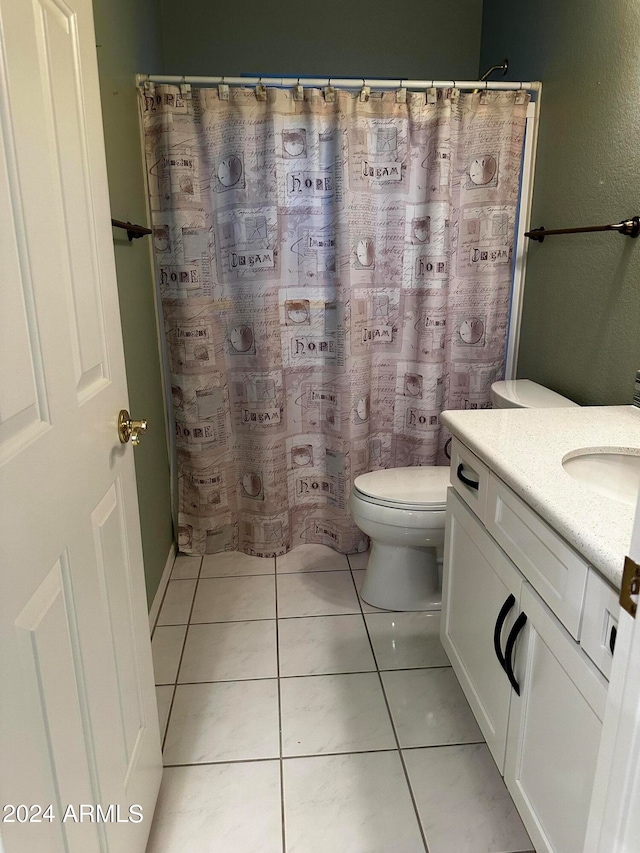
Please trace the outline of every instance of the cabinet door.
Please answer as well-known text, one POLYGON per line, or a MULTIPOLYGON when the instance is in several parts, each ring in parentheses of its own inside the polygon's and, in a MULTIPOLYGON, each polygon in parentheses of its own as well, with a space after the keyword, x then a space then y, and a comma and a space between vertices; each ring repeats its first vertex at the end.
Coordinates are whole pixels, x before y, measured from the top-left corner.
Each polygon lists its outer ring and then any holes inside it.
POLYGON ((494 651, 494 630, 501 611, 511 594, 516 600, 506 616, 501 633, 501 646, 504 650, 506 639, 518 613, 518 601, 522 584, 521 576, 471 512, 453 490, 449 489, 448 495, 443 586, 443 618, 441 624, 441 640, 500 772, 503 773, 511 687, 494 651))
POLYGON ((524 582, 520 605, 528 620, 519 642, 514 668, 521 690, 521 696, 512 691, 505 768, 505 781, 538 853, 575 853, 583 848, 606 698, 607 682, 529 585, 524 582))

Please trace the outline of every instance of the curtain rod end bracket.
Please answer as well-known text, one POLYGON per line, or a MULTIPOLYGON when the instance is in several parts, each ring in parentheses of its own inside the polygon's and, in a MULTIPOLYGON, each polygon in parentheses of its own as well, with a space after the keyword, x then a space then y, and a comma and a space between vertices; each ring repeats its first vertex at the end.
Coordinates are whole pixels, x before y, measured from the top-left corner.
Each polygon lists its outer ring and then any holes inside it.
POLYGON ((129 221, 123 222, 125 221, 118 220, 111 218, 111 225, 116 228, 126 230, 128 239, 130 242, 136 239, 153 233, 152 230, 143 226, 133 224, 129 221))
POLYGON ((545 233, 544 235, 545 229, 542 225, 541 227, 534 229, 529 230, 531 231, 525 232, 524 236, 541 243, 544 241, 545 233))
POLYGON ((135 232, 129 229, 127 229, 127 236, 129 241, 131 242, 135 239, 143 238, 142 237, 146 234, 138 232, 135 232))
POLYGON ((628 220, 625 220, 620 223, 620 233, 633 238, 637 238, 640 234, 640 216, 635 216, 628 220))

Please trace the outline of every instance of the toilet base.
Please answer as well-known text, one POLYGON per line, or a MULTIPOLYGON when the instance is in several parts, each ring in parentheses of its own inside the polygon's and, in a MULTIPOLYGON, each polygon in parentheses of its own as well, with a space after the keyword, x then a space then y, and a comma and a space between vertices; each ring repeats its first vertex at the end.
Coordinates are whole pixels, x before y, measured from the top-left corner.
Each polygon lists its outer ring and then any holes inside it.
POLYGON ((362 599, 370 605, 387 610, 408 611, 437 610, 441 609, 441 586, 436 548, 428 547, 411 547, 390 545, 372 541, 370 554, 363 585, 360 594, 362 599))

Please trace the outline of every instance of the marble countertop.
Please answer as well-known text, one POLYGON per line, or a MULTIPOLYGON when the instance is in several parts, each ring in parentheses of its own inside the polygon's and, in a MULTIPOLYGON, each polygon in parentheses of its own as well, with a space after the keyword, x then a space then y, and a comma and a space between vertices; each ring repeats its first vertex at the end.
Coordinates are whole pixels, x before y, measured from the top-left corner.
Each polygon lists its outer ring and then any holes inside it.
POLYGON ((443 412, 441 422, 542 517, 573 547, 616 588, 620 589, 624 559, 629 550, 635 507, 600 494, 567 474, 562 465, 563 459, 577 449, 588 449, 596 452, 613 448, 640 451, 640 408, 632 406, 578 407, 550 409, 516 409, 443 412))

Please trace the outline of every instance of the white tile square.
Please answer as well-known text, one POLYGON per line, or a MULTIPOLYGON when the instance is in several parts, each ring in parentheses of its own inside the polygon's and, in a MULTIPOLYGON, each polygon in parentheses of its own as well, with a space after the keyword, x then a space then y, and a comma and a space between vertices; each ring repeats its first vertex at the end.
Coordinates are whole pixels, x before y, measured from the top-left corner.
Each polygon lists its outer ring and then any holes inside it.
POLYGON ((279 621, 279 640, 280 672, 281 676, 287 676, 372 671, 376 668, 363 617, 358 615, 346 615, 283 619, 279 621))
POLYGON ((199 556, 191 556, 183 554, 178 554, 174 562, 171 574, 171 580, 186 579, 193 579, 198 578, 203 557, 199 556))
POLYGON ((346 555, 340 554, 328 546, 320 544, 306 544, 301 545, 284 555, 276 558, 276 569, 278 573, 348 570, 349 566, 346 555))
POLYGON ((205 682, 277 677, 276 624, 274 619, 265 621, 233 622, 206 624, 194 624, 189 627, 178 682, 205 682))
POLYGON ((390 719, 377 673, 314 676, 281 679, 282 740, 283 756, 289 756, 373 750, 393 749, 396 745, 390 719))
POLYGON ((203 559, 201 578, 251 575, 274 574, 275 570, 275 558, 263 558, 245 554, 237 551, 226 551, 210 555, 206 555, 203 559))
POLYGON ((303 572, 287 574, 279 574, 277 578, 278 616, 284 617, 331 615, 360 612, 358 599, 350 572, 336 571, 326 571, 322 572, 303 572))
POLYGON ((452 668, 439 668, 389 671, 382 673, 383 684, 401 747, 413 747, 484 742, 483 737, 452 668))
POLYGON ((403 753, 430 853, 478 853, 483 850, 492 853, 513 853, 532 849, 532 845, 498 770, 485 744, 408 750, 403 753))
POLYGON ((270 758, 279 757, 279 732, 277 679, 269 680, 226 682, 208 684, 178 685, 176 691, 164 749, 164 765, 270 758))
POLYGON ((189 580, 173 580, 169 581, 158 619, 157 625, 171 625, 188 624, 189 616, 196 586, 196 579, 189 580))
POLYGON ((349 565, 352 571, 366 570, 370 553, 368 549, 367 551, 359 552, 347 555, 349 565))
POLYGON ((237 621, 263 619, 274 619, 276 614, 275 607, 275 576, 254 577, 202 578, 199 583, 191 619, 191 623, 237 621))
POLYGON ((153 664, 156 684, 172 684, 176 681, 178 669, 183 648, 187 625, 177 626, 156 627, 152 641, 152 650, 153 664))
POLYGON ((283 761, 284 781, 285 828, 287 853, 399 853, 424 853, 424 847, 398 752, 380 752, 288 759, 283 761))
POLYGON ((156 686, 156 695, 158 710, 160 732, 161 742, 166 731, 167 722, 173 696, 174 689, 173 685, 168 685, 164 686, 156 686))
MULTIPOLYGON (((363 613, 374 613, 381 612, 383 613, 392 612, 396 611, 388 611, 371 605, 362 599, 360 595, 366 572, 365 569, 352 570, 352 572, 360 603, 363 613)), ((368 552, 364 552, 368 555, 368 552)))
POLYGON ((451 665, 439 640, 440 611, 426 611, 424 612, 385 612, 366 614, 365 617, 379 669, 384 670, 441 666, 451 665))
POLYGON ((282 853, 282 828, 280 790, 280 770, 278 761, 263 762, 167 768, 164 774, 146 853, 220 853, 224 851, 240 853, 282 853))

